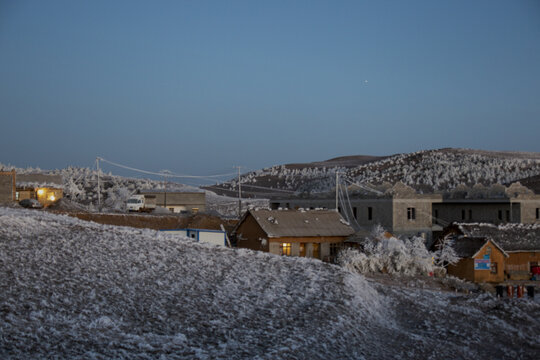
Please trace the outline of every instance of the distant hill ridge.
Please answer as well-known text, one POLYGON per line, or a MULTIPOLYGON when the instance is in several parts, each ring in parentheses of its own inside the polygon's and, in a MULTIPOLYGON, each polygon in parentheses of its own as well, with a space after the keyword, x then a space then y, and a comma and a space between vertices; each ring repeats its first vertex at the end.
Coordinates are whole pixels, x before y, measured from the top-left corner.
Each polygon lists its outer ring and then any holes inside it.
MULTIPOLYGON (((423 192, 450 190, 461 184, 471 186, 475 184, 490 185, 498 183, 509 184, 518 180, 530 186, 537 192, 538 179, 540 175, 540 153, 528 152, 493 151, 467 149, 444 148, 385 156, 372 156, 360 155, 339 157, 319 162, 278 165, 244 174, 241 179, 243 193, 247 196, 269 195, 270 189, 276 189, 276 194, 284 190, 300 193, 313 193, 329 191, 335 187, 335 174, 338 170, 342 177, 351 182, 376 185, 386 183, 393 184, 400 181, 423 192)), ((237 189, 237 180, 234 179, 217 187, 218 193, 230 194, 237 189)), ((216 191, 216 186, 210 190, 216 191)))

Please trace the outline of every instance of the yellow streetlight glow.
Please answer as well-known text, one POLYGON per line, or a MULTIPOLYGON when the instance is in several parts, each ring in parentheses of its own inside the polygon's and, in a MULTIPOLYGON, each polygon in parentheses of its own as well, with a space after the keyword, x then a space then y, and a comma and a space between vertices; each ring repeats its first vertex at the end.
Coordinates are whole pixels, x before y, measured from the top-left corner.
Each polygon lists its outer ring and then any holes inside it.
POLYGON ((39 195, 37 196, 42 196, 44 194, 44 190, 42 189, 38 189, 37 194, 39 195))
POLYGON ((53 195, 52 194, 49 198, 50 201, 54 201, 55 200, 55 196, 53 195))

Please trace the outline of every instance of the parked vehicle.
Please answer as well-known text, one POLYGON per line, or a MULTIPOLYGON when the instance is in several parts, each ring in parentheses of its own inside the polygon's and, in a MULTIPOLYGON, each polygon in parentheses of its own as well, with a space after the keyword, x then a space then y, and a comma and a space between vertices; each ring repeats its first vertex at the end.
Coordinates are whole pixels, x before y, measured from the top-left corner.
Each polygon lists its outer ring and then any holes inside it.
POLYGON ((127 210, 130 212, 136 212, 134 211, 143 212, 150 212, 156 209, 156 195, 132 195, 127 202, 127 210))
POLYGON ((19 205, 26 208, 39 208, 37 209, 43 208, 43 206, 38 200, 30 198, 31 199, 24 199, 20 201, 19 200, 19 205))

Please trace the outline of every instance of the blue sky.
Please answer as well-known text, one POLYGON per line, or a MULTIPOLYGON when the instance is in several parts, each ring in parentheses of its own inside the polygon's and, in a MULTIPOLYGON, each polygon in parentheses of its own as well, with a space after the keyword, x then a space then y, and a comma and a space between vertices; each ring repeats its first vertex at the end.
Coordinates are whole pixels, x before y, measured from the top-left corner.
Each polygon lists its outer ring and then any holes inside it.
POLYGON ((540 151, 540 1, 80 1, 0 1, 0 162, 23 167, 61 168, 68 166, 91 166, 97 155, 124 164, 154 171, 165 169, 180 173, 203 174, 230 172, 235 164, 254 169, 282 163, 316 161, 344 155, 364 154, 381 155, 445 147, 462 147, 495 150, 540 151))

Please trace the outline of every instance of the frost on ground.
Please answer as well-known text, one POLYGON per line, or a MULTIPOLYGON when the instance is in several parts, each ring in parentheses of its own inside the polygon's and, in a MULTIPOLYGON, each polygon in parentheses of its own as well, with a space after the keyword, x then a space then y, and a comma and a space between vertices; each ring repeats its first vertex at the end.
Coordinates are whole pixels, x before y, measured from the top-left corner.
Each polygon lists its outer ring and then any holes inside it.
POLYGON ((244 358, 283 359, 439 358, 446 357, 533 358, 540 350, 536 336, 540 330, 538 322, 540 305, 526 300, 509 303, 497 300, 488 295, 480 297, 394 286, 385 286, 339 267, 304 258, 285 258, 264 253, 208 246, 154 231, 100 225, 46 212, 0 207, 0 352, 0 358, 159 359, 240 359, 244 358))

